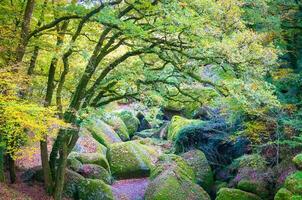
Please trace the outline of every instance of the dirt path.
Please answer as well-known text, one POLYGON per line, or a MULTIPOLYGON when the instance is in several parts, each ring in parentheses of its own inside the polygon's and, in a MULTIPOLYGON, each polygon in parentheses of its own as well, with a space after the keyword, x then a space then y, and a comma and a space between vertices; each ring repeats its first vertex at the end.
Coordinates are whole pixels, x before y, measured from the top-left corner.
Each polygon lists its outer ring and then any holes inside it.
POLYGON ((149 183, 148 178, 142 178, 140 179, 134 179, 120 180, 113 183, 112 188, 113 193, 116 200, 143 200, 145 192, 149 183))

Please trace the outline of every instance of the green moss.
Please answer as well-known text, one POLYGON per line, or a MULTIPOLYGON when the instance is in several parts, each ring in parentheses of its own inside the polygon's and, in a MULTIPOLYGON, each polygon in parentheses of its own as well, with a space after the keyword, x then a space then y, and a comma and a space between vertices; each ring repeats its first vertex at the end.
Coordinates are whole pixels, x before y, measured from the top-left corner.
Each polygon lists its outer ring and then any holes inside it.
POLYGON ((182 157, 179 156, 174 154, 164 154, 159 158, 159 162, 160 161, 152 171, 150 178, 154 178, 169 168, 177 173, 181 178, 190 180, 191 181, 196 182, 195 174, 193 170, 182 157))
POLYGON ((134 116, 132 112, 128 111, 123 111, 119 113, 120 118, 122 119, 128 130, 129 135, 132 136, 136 132, 138 128, 140 123, 138 119, 134 116))
POLYGON ((83 176, 86 178, 93 179, 98 179, 102 180, 107 184, 111 184, 112 181, 110 173, 104 168, 98 165, 92 164, 84 164, 79 170, 78 172, 83 176))
POLYGON ((149 176, 152 165, 150 155, 144 146, 134 141, 127 142, 119 143, 112 144, 108 152, 108 157, 113 177, 120 179, 123 178, 131 178, 144 177, 149 176))
POLYGON ((302 200, 302 196, 298 195, 293 195, 291 198, 291 200, 302 200))
POLYGON ((266 188, 266 183, 261 182, 257 182, 250 180, 242 179, 244 180, 240 180, 237 186, 238 189, 248 192, 253 193, 258 195, 262 198, 266 199, 269 195, 269 191, 266 188))
POLYGON ((72 169, 73 171, 77 171, 82 167, 82 163, 77 159, 73 157, 69 157, 71 158, 68 158, 67 163, 68 168, 72 169))
POLYGON ((298 171, 293 174, 292 174, 286 178, 285 183, 284 185, 286 189, 287 189, 293 193, 295 194, 302 195, 302 171, 298 171))
POLYGON ((78 186, 78 191, 79 199, 82 200, 101 200, 99 199, 106 200, 113 200, 113 194, 110 186, 106 185, 102 180, 90 179, 86 179, 82 181, 81 181, 79 185, 78 186))
POLYGON ((296 165, 298 169, 302 169, 302 153, 297 155, 292 159, 294 160, 292 160, 295 165, 296 165))
POLYGON ((282 189, 279 189, 274 198, 274 200, 291 200, 291 198, 293 195, 290 191, 285 188, 280 188, 282 189))
POLYGON ((102 116, 103 121, 112 127, 113 129, 119 136, 122 140, 122 141, 126 141, 130 140, 130 139, 127 127, 122 119, 117 115, 113 113, 106 113, 106 114, 102 116))
POLYGON ((111 127, 100 119, 93 119, 95 120, 90 120, 89 123, 87 121, 86 125, 87 131, 88 129, 91 133, 94 139, 95 139, 100 143, 104 145, 105 147, 109 147, 110 145, 111 144, 122 141, 118 134, 114 131, 112 127, 111 127))
POLYGON ((169 140, 173 140, 173 141, 177 138, 180 131, 180 130, 189 125, 196 124, 197 124, 203 121, 197 120, 191 120, 178 116, 174 116, 172 119, 168 129, 168 134, 167 136, 169 140))
POLYGON ((262 157, 258 154, 253 154, 249 155, 244 155, 234 160, 230 167, 234 169, 245 168, 251 168, 255 170, 265 170, 267 167, 267 163, 263 157, 262 157))
POLYGON ((84 180, 84 177, 77 173, 70 170, 66 170, 65 177, 65 181, 63 193, 64 196, 70 198, 77 199, 78 197, 77 191, 77 187, 80 183, 80 182, 84 180))
POLYGON ((226 188, 222 188, 218 191, 217 195, 216 200, 261 200, 261 198, 254 194, 243 191, 238 189, 226 188))
POLYGON ((212 186, 214 182, 213 173, 209 164, 204 153, 202 151, 198 150, 193 150, 183 154, 182 156, 188 164, 194 170, 196 178, 196 182, 201 186, 207 191, 210 191, 211 187, 212 186))
POLYGON ((99 153, 77 153, 79 154, 75 155, 78 160, 83 164, 94 164, 99 165, 103 167, 109 171, 110 171, 110 169, 109 164, 105 156, 99 153))

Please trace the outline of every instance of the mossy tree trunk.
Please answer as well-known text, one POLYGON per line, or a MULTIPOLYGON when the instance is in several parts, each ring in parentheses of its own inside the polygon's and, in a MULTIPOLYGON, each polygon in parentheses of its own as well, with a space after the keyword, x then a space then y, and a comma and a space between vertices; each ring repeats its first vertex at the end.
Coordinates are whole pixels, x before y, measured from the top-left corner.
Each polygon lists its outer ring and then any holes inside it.
POLYGON ((4 151, 5 151, 4 147, 1 143, 1 137, 0 139, 0 182, 5 182, 5 178, 4 163, 4 151))
POLYGON ((9 154, 8 157, 8 165, 9 169, 10 181, 12 184, 16 182, 16 170, 15 161, 9 154))

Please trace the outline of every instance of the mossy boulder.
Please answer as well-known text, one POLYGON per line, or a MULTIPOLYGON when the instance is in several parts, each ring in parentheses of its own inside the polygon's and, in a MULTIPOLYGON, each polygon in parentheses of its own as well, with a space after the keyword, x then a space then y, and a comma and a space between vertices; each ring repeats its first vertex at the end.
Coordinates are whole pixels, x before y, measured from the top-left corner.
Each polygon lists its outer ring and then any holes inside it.
POLYGON ((84 164, 78 171, 78 173, 82 175, 83 177, 91 179, 98 179, 102 180, 107 184, 111 184, 112 182, 111 176, 109 172, 104 168, 98 165, 92 164, 84 164))
POLYGON ((82 181, 81 181, 78 186, 78 196, 80 200, 101 200, 99 199, 106 200, 112 200, 114 199, 112 191, 110 186, 106 184, 101 180, 93 179, 86 179, 82 181))
POLYGON ((135 133, 135 136, 137 136, 141 138, 150 138, 154 135, 155 135, 158 130, 156 129, 148 129, 138 132, 135 133))
POLYGON ((228 188, 222 188, 218 191, 217 195, 216 200, 261 200, 261 198, 254 194, 243 191, 238 189, 228 188))
POLYGON ((178 116, 174 116, 172 119, 170 125, 169 123, 167 138, 170 140, 176 140, 180 131, 180 130, 189 125, 191 125, 198 124, 202 122, 201 120, 191 120, 178 116))
POLYGON ((72 170, 75 171, 79 171, 79 170, 82 166, 83 165, 82 162, 78 160, 75 156, 71 156, 76 154, 70 154, 72 155, 68 157, 67 162, 67 167, 72 170))
POLYGON ((89 131, 85 128, 81 128, 80 132, 79 137, 75 146, 73 149, 73 151, 80 153, 101 153, 105 155, 106 155, 107 149, 107 148, 95 139, 94 138, 91 132, 89 131))
POLYGON ((128 130, 129 135, 132 136, 133 136, 133 135, 138 129, 140 123, 138 119, 134 116, 132 112, 128 111, 123 111, 118 114, 121 119, 122 119, 128 130))
POLYGON ((292 159, 294 160, 292 160, 294 164, 295 164, 298 169, 302 170, 302 153, 297 155, 292 159))
POLYGON ((237 185, 237 188, 244 191, 259 195, 262 198, 266 199, 270 194, 268 189, 267 188, 267 183, 261 180, 256 181, 252 179, 243 179, 239 181, 237 185))
POLYGON ((195 176, 193 170, 181 157, 176 155, 171 154, 169 155, 163 155, 160 159, 156 166, 152 171, 150 178, 150 183, 145 194, 145 200, 164 200, 168 199, 179 200, 210 200, 209 196, 204 190, 204 189, 195 183, 195 176))
POLYGON ((290 191, 285 188, 280 188, 282 189, 279 189, 274 198, 274 200, 291 200, 291 198, 293 195, 290 191))
POLYGON ((81 181, 85 180, 85 178, 79 174, 71 170, 66 170, 65 175, 65 180, 63 194, 66 197, 76 199, 78 198, 77 187, 80 183, 81 181))
POLYGON ((96 118, 94 118, 85 123, 85 127, 90 131, 93 137, 94 138, 100 143, 107 147, 111 144, 118 142, 122 142, 121 138, 119 136, 114 130, 113 128, 104 122, 100 119, 96 118))
POLYGON ((202 151, 198 150, 191 150, 191 151, 184 153, 182 156, 184 159, 188 164, 193 169, 195 173, 196 179, 197 184, 198 184, 203 187, 206 191, 210 191, 211 187, 212 186, 214 182, 213 173, 209 164, 204 153, 202 151))
POLYGON ((75 159, 79 161, 83 164, 94 164, 99 165, 103 167, 107 170, 110 171, 110 167, 108 162, 106 156, 100 153, 79 153, 73 152, 68 156, 68 160, 75 159))
POLYGON ((147 150, 146 150, 145 146, 134 141, 127 141, 129 142, 116 143, 111 145, 108 152, 108 159, 110 164, 111 170, 113 176, 118 179, 131 178, 145 177, 149 176, 152 165, 151 156, 147 150))
POLYGON ((114 131, 118 134, 122 141, 126 141, 130 140, 130 138, 127 127, 124 122, 117 114, 113 113, 106 113, 102 116, 102 120, 113 128, 114 131))
POLYGON ((262 171, 267 169, 267 163, 266 161, 261 155, 257 154, 251 154, 249 155, 244 155, 234 160, 230 166, 229 167, 231 170, 236 171, 243 168, 251 168, 255 170, 259 170, 262 171))
POLYGON ((285 181, 284 186, 287 189, 296 195, 302 195, 302 171, 298 171, 288 176, 285 181))

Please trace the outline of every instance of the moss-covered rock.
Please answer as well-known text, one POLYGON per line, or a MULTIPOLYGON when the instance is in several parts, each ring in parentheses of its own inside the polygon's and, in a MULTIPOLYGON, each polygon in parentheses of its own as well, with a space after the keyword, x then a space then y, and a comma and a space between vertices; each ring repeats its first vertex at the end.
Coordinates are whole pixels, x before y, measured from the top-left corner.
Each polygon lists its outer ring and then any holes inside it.
POLYGON ((244 155, 234 160, 230 166, 228 167, 231 169, 236 171, 241 168, 251 168, 255 170, 266 170, 267 166, 267 163, 265 159, 258 154, 252 154, 250 155, 244 155))
POLYGON ((80 153, 100 153, 104 155, 106 155, 107 149, 106 147, 95 139, 94 138, 90 131, 89 131, 85 128, 81 128, 79 135, 79 137, 74 148, 73 147, 73 151, 80 153))
MULTIPOLYGON (((69 156, 67 160, 67 167, 72 170, 75 171, 79 171, 79 170, 82 166, 83 165, 77 158, 73 156, 69 156)), ((73 155, 75 154, 70 154, 73 155)))
POLYGON ((111 176, 109 172, 104 168, 98 165, 92 164, 84 164, 78 171, 78 173, 82 175, 83 177, 91 179, 98 179, 102 180, 107 184, 111 184, 112 182, 111 176))
POLYGON ((297 155, 292 159, 294 160, 292 160, 294 164, 295 164, 298 169, 302 170, 302 153, 297 155))
POLYGON ((254 194, 243 191, 238 189, 226 188, 222 188, 218 191, 217 195, 216 200, 261 200, 261 198, 254 194))
POLYGON ((126 141, 130 140, 130 138, 127 127, 124 122, 117 114, 111 113, 105 113, 102 117, 103 121, 112 127, 114 131, 118 134, 122 141, 126 141))
POLYGON ((129 135, 132 136, 133 136, 133 135, 138 129, 140 123, 138 119, 134 116, 132 112, 128 111, 123 111, 119 113, 120 118, 122 119, 128 130, 129 135))
POLYGON ((284 185, 286 189, 287 189, 293 193, 298 195, 302 195, 302 171, 298 171, 290 175, 286 178, 285 183, 284 185))
POLYGON ((211 187, 212 186, 214 182, 213 173, 209 164, 204 153, 202 151, 198 150, 191 150, 191 151, 184 153, 182 156, 188 164, 191 168, 192 167, 195 173, 197 184, 198 184, 203 187, 206 191, 210 191, 211 187))
POLYGON ((85 125, 85 126, 91 133, 93 137, 94 138, 100 143, 107 147, 111 144, 122 141, 118 134, 113 130, 113 128, 101 120, 96 118, 89 120, 85 125))
POLYGON ((65 180, 63 194, 64 196, 69 198, 78 199, 78 191, 77 193, 78 185, 81 184, 79 183, 85 179, 85 178, 79 174, 75 172, 70 170, 66 170, 65 176, 65 180))
POLYGON ((137 142, 133 141, 127 141, 129 142, 116 143, 111 145, 108 154, 108 158, 113 176, 118 179, 127 178, 132 178, 145 177, 149 176, 151 167, 152 167, 151 157, 149 153, 143 145, 137 142))
POLYGON ((202 187, 194 183, 195 179, 194 170, 179 156, 171 154, 167 155, 163 155, 160 159, 156 166, 152 171, 150 178, 151 181, 149 185, 145 194, 145 200, 164 200, 168 199, 179 200, 210 200, 209 195, 204 191, 202 187))
POLYGON ((113 200, 113 194, 110 186, 105 184, 102 180, 92 179, 86 179, 82 181, 81 181, 79 185, 78 186, 78 196, 80 200, 101 200, 99 199, 106 200, 113 200))
POLYGON ((138 132, 135 133, 135 136, 137 136, 141 138, 150 138, 154 135, 155 135, 158 130, 156 129, 148 129, 138 132))
POLYGON ((291 198, 293 195, 290 191, 285 188, 280 188, 282 189, 279 189, 274 198, 274 200, 291 200, 291 198))
POLYGON ((169 140, 173 140, 173 141, 177 138, 180 131, 180 130, 189 125, 198 124, 202 122, 203 121, 197 120, 191 120, 178 116, 174 116, 172 119, 170 124, 168 128, 168 133, 167 137, 169 140))
POLYGON ((244 191, 259 195, 262 198, 266 199, 270 194, 267 188, 267 183, 262 181, 263 180, 256 181, 252 179, 243 179, 239 181, 237 185, 237 188, 244 191))
POLYGON ((82 163, 83 164, 94 164, 99 165, 103 167, 109 171, 110 171, 110 167, 105 155, 104 155, 100 153, 79 153, 73 152, 68 156, 68 160, 75 159, 76 159, 82 163))

